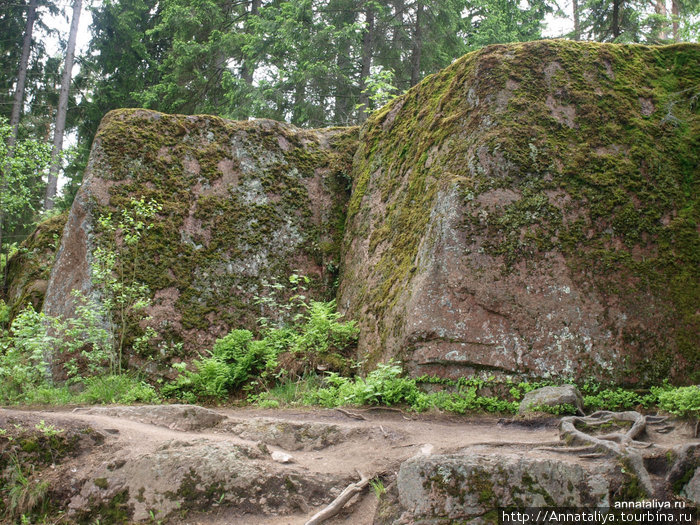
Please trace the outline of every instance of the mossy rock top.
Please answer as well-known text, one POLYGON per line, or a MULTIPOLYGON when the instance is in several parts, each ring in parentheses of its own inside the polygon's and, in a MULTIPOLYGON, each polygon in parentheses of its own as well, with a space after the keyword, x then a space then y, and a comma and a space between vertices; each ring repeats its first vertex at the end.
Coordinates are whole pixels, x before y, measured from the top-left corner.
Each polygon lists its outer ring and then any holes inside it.
POLYGON ((311 276, 315 285, 309 296, 321 298, 331 295, 339 258, 345 208, 349 193, 350 167, 356 144, 357 129, 300 130, 290 125, 267 120, 236 122, 210 116, 169 115, 138 109, 116 110, 105 116, 96 135, 84 181, 73 206, 49 284, 45 304, 46 314, 68 316, 74 313, 69 291, 76 289, 99 300, 101 291, 93 283, 91 270, 98 245, 117 252, 119 266, 130 279, 147 285, 152 300, 148 321, 129 327, 128 339, 136 338, 150 324, 159 334, 144 355, 128 355, 133 367, 150 359, 152 368, 164 368, 172 358, 183 358, 210 347, 214 340, 234 328, 255 328, 255 320, 263 313, 255 298, 267 295, 266 283, 286 282, 292 272, 311 276), (115 225, 134 198, 157 202, 162 207, 136 249, 125 247, 120 229, 110 237, 96 219, 111 214, 115 225))
POLYGON ((586 378, 638 384, 669 378, 680 383, 700 380, 700 257, 698 169, 700 159, 700 45, 690 44, 657 47, 554 41, 491 46, 468 55, 426 80, 370 117, 361 132, 345 237, 339 306, 361 324, 360 348, 374 361, 397 355, 415 374, 432 373, 452 378, 473 373, 586 378))
POLYGON ((30 305, 37 311, 41 310, 56 252, 68 215, 66 211, 40 222, 30 236, 22 242, 18 250, 10 259, 8 264, 6 293, 4 298, 10 309, 9 322, 24 308, 30 305))

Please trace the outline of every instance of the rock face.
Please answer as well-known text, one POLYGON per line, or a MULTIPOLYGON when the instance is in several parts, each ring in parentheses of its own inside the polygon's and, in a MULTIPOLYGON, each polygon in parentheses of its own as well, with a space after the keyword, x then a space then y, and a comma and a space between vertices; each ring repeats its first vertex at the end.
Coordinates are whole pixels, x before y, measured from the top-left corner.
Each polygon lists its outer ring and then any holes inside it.
MULTIPOLYGON (((317 286, 309 292, 312 297, 325 297, 336 274, 346 201, 348 197, 350 164, 356 144, 356 129, 300 130, 290 125, 267 120, 235 122, 207 116, 172 116, 144 110, 117 110, 106 115, 97 133, 82 187, 75 199, 51 276, 44 306, 46 314, 68 316, 74 311, 69 292, 75 288, 100 300, 92 276, 95 248, 105 243, 113 249, 125 247, 120 229, 111 240, 97 219, 110 213, 116 225, 133 199, 152 200, 163 206, 140 242, 138 253, 127 246, 120 257, 135 281, 148 285, 152 299, 149 324, 160 334, 150 352, 170 357, 181 341, 185 351, 205 348, 232 328, 253 327, 259 315, 271 316, 254 299, 270 294, 266 284, 285 282, 295 271, 312 277, 317 286)), ((145 330, 144 322, 131 328, 132 337, 145 330)))
POLYGON ((545 387, 534 390, 524 395, 519 407, 519 414, 523 414, 534 409, 539 406, 549 406, 549 407, 566 404, 574 407, 579 415, 584 415, 583 406, 583 397, 577 388, 572 385, 563 385, 556 387, 545 387))
POLYGON ((700 373, 700 315, 700 248, 697 168, 700 163, 700 121, 695 103, 700 47, 696 45, 653 47, 548 41, 488 47, 465 56, 371 116, 362 131, 354 166, 353 192, 348 212, 338 306, 361 325, 360 350, 374 362, 396 356, 416 375, 435 374, 452 378, 476 373, 585 378, 631 383, 670 377, 679 382, 697 381, 700 373))

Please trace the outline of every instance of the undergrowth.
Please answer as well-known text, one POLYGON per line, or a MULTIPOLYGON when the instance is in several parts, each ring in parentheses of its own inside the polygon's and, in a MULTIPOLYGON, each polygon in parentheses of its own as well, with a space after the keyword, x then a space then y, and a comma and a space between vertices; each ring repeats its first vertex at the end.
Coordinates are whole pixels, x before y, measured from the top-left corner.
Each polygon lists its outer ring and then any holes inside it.
MULTIPOLYGON (((18 315, 8 330, 0 333, 0 404, 158 403, 165 399, 197 403, 241 402, 272 408, 288 406, 311 405, 331 408, 345 406, 396 406, 415 411, 437 410, 458 413, 516 413, 524 395, 534 389, 558 384, 552 381, 523 381, 490 377, 467 377, 451 380, 428 376, 413 378, 407 376, 399 362, 381 363, 364 376, 359 373, 362 363, 354 360, 358 331, 354 322, 342 320, 334 302, 307 301, 304 295, 307 278, 293 274, 289 280, 294 293, 281 305, 272 293, 260 300, 262 314, 280 310, 289 314, 274 322, 267 315, 260 315, 258 334, 240 328, 217 340, 211 349, 190 364, 174 364, 175 379, 157 389, 133 372, 120 374, 105 352, 100 351, 103 334, 97 320, 89 315, 89 304, 78 319, 60 322, 28 309, 18 315), (69 362, 68 381, 63 384, 52 384, 46 348, 61 348, 77 357, 69 362), (92 352, 82 348, 87 340, 92 352)), ((666 383, 642 392, 590 382, 579 385, 587 413, 599 410, 661 410, 683 418, 697 418, 700 414, 700 386, 674 388, 666 383)), ((562 406, 540 407, 540 411, 558 415, 573 413, 573 407, 562 406)))

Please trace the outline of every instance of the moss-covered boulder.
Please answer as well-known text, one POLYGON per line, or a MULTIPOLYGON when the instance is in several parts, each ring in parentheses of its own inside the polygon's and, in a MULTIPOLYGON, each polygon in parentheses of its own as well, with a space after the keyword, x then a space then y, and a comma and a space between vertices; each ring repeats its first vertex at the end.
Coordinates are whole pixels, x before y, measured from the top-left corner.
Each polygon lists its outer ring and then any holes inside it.
POLYGON ((7 272, 7 286, 4 299, 10 309, 10 320, 14 318, 22 309, 29 305, 38 311, 42 308, 50 274, 57 250, 68 215, 64 212, 47 219, 38 224, 36 228, 29 237, 22 242, 18 250, 9 260, 7 272))
POLYGON ((361 327, 360 349, 374 361, 397 355, 415 374, 434 373, 452 378, 476 372, 586 378, 642 383, 668 377, 680 382, 698 381, 700 372, 700 213, 698 172, 700 163, 700 46, 691 44, 660 47, 631 46, 555 41, 492 46, 465 56, 371 116, 362 131, 355 160, 353 194, 349 203, 339 304, 361 327))
MULTIPOLYGON (((333 294, 332 284, 337 276, 346 204, 349 193, 349 172, 358 134, 355 129, 300 130, 290 125, 266 120, 234 122, 211 116, 166 115, 146 110, 116 110, 105 116, 95 139, 84 180, 72 208, 48 287, 44 308, 48 315, 73 316, 72 290, 81 290, 85 296, 100 300, 100 290, 92 279, 97 246, 115 252, 125 281, 146 284, 151 298, 148 320, 129 327, 126 343, 150 326, 159 334, 142 356, 129 355, 133 366, 152 356, 160 363, 167 362, 173 351, 191 355, 208 347, 234 327, 255 328, 256 320, 263 312, 256 299, 270 294, 270 284, 288 282, 288 277, 295 272, 314 278, 310 297, 323 298, 333 294), (130 248, 120 227, 112 234, 99 219, 111 215, 113 224, 118 226, 135 198, 155 202, 162 207, 144 230, 137 249, 130 248)), ((284 301, 283 294, 274 300, 284 301)))

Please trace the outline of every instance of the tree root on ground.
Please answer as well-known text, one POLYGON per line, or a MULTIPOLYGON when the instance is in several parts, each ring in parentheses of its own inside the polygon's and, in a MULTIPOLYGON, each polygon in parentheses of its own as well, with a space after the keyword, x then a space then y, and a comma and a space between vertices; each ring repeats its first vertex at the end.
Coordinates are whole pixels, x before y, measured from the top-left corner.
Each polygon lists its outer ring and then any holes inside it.
POLYGON ((349 486, 345 488, 337 498, 326 507, 314 515, 305 525, 316 525, 321 523, 338 514, 349 500, 355 495, 362 491, 369 483, 372 478, 366 476, 358 472, 361 478, 359 482, 350 484, 349 486))
POLYGON ((570 416, 562 418, 560 425, 560 439, 566 443, 559 447, 543 447, 537 450, 546 450, 555 452, 579 454, 580 458, 589 459, 604 457, 615 457, 620 459, 632 472, 637 478, 639 485, 649 498, 655 497, 656 491, 639 449, 653 447, 653 443, 641 442, 636 439, 644 433, 648 425, 663 423, 667 418, 652 416, 646 416, 634 411, 619 412, 599 411, 587 416, 570 416), (595 436, 581 430, 576 426, 599 427, 616 422, 627 422, 632 424, 626 432, 612 432, 607 434, 595 436))

